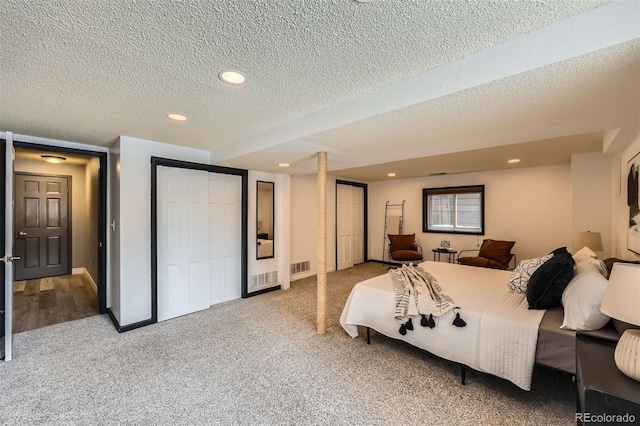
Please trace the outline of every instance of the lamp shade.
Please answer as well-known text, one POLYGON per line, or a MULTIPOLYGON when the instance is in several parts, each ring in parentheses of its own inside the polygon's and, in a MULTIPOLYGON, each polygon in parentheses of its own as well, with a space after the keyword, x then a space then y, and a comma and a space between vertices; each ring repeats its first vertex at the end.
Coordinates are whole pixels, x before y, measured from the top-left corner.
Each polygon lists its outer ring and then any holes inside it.
POLYGON ((588 231, 584 232, 579 232, 577 236, 576 243, 577 248, 587 247, 594 251, 603 251, 603 247, 601 235, 599 232, 593 232, 588 231))
POLYGON ((636 325, 640 325, 640 264, 615 263, 612 270, 602 304, 600 309, 604 314, 621 321, 636 325))

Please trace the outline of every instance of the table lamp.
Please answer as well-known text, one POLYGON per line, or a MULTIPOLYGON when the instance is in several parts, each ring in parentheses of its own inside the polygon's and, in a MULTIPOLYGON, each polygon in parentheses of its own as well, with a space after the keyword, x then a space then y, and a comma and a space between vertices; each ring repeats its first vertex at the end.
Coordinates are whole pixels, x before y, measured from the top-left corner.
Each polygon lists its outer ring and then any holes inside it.
POLYGON ((583 247, 587 247, 593 251, 603 251, 603 245, 601 236, 602 235, 598 232, 585 231, 587 232, 579 232, 577 236, 576 242, 576 246, 579 250, 583 247))
MULTIPOLYGON (((615 263, 612 270, 600 310, 605 314, 613 318, 636 326, 640 325, 640 264, 615 263)), ((616 347, 614 355, 615 363, 622 373, 635 380, 640 382, 640 329, 631 328, 624 331, 616 347)))

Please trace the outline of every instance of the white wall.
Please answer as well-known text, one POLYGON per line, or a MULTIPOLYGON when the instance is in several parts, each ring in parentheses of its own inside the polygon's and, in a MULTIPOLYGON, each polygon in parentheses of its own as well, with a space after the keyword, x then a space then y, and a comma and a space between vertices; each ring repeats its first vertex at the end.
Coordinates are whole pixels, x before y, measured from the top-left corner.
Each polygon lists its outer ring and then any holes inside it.
POLYGON ((451 240, 451 247, 458 250, 477 248, 484 238, 516 241, 513 251, 519 260, 543 255, 558 247, 571 247, 571 193, 569 165, 494 171, 377 182, 369 185, 369 236, 370 258, 382 260, 385 201, 400 203, 405 199, 405 233, 416 233, 417 242, 423 246, 425 259, 432 259, 432 249, 440 246, 440 240, 451 240), (422 188, 476 185, 485 184, 485 236, 428 233, 422 233, 422 188))
MULTIPOLYGON (((277 271, 278 281, 275 285, 280 284, 282 289, 288 289, 290 285, 290 269, 289 265, 290 257, 290 214, 291 176, 282 174, 275 174, 253 171, 248 172, 248 248, 247 252, 248 282, 248 289, 250 293, 260 288, 252 289, 252 277, 258 274, 277 271), (274 211, 275 215, 274 226, 274 258, 257 260, 257 247, 256 243, 257 233, 257 203, 257 183, 259 181, 274 182, 274 211)), ((270 285, 263 288, 274 286, 270 285)))
MULTIPOLYGON (((439 246, 441 240, 450 240, 453 249, 477 248, 484 238, 515 240, 514 250, 520 260, 545 254, 558 247, 565 246, 571 249, 572 242, 571 187, 571 165, 559 165, 546 167, 530 168, 375 182, 368 184, 368 258, 374 260, 383 260, 384 211, 386 202, 400 203, 405 199, 405 233, 416 233, 417 242, 423 246, 426 259, 432 259, 431 249, 439 246), (485 184, 485 237, 464 235, 422 233, 422 188, 472 185, 485 184)), ((311 260, 311 270, 306 273, 296 274, 291 278, 295 279, 317 274, 317 184, 315 175, 291 177, 291 263, 311 260)), ((328 270, 335 270, 335 177, 328 176, 327 182, 328 218, 328 270)))
POLYGON ((582 248, 574 245, 579 232, 589 231, 601 233, 603 247, 603 251, 596 253, 600 259, 605 259, 611 256, 612 249, 611 240, 612 215, 611 210, 612 184, 611 179, 613 156, 599 153, 572 154, 571 162, 572 210, 572 232, 573 244, 567 248, 574 252, 582 248))
MULTIPOLYGON (((627 185, 628 161, 640 152, 640 133, 621 154, 619 158, 620 163, 620 167, 614 167, 613 177, 612 204, 612 256, 628 260, 640 260, 640 256, 632 252, 627 249, 627 232, 629 221, 629 208, 627 205, 627 185), (621 188, 618 194, 618 188, 621 188)), ((618 161, 617 156, 614 161, 618 161)))
MULTIPOLYGON (((114 176, 119 186, 119 206, 114 205, 114 210, 119 207, 120 215, 116 220, 115 233, 119 239, 119 272, 119 299, 120 311, 117 317, 120 327, 151 319, 151 230, 150 226, 151 214, 151 169, 150 160, 151 156, 208 164, 210 153, 206 151, 149 141, 121 135, 119 140, 119 178, 114 176)), ((114 305, 119 303, 114 299, 114 305)), ((114 152, 118 149, 115 145, 114 152)))
MULTIPOLYGON (((317 274, 317 243, 318 239, 317 230, 318 207, 317 186, 317 175, 291 176, 291 255, 290 264, 306 261, 310 261, 311 269, 306 272, 296 274, 291 278, 298 279, 317 274)), ((327 202, 327 270, 332 271, 336 269, 336 242, 335 221, 336 177, 329 175, 326 180, 327 202)))

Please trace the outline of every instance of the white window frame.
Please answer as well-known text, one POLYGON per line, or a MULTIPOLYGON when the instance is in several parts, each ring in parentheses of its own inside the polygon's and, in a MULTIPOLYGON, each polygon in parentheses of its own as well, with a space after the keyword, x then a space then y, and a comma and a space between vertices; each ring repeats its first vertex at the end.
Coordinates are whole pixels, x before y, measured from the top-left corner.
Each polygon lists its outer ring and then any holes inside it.
POLYGON ((473 235, 484 235, 485 213, 484 202, 485 204, 484 189, 484 185, 476 185, 472 186, 451 187, 437 188, 423 188, 423 232, 428 233, 472 234, 473 235), (460 225, 457 224, 458 219, 457 214, 457 195, 462 194, 472 194, 480 194, 480 224, 479 228, 460 225), (449 226, 437 225, 433 225, 432 197, 439 195, 454 196, 453 205, 453 225, 449 226))

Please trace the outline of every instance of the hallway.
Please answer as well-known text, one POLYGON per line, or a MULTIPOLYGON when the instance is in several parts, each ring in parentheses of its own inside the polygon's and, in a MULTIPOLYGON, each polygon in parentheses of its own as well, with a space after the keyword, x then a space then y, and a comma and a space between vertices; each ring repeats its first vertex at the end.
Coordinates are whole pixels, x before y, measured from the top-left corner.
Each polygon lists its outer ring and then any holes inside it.
POLYGON ((50 325, 92 316, 99 313, 96 289, 84 275, 64 275, 23 281, 14 281, 14 299, 13 332, 18 333, 43 327, 50 325))

